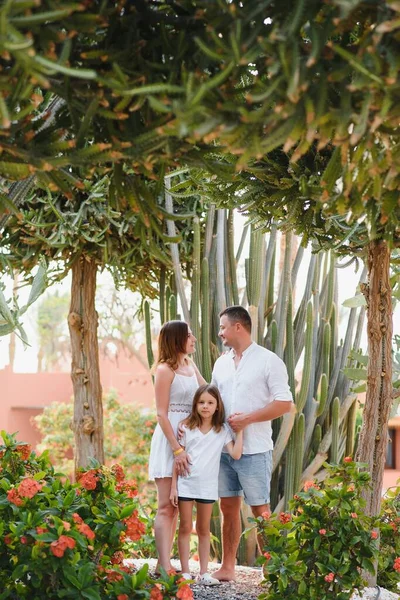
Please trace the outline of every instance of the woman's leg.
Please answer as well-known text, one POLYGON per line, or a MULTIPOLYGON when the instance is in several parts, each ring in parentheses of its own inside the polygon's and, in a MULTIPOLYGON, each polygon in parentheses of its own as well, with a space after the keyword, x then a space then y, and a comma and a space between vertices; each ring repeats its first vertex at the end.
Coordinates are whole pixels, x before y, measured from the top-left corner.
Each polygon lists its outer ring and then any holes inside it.
POLYGON ((196 530, 198 537, 199 558, 200 566, 200 576, 207 572, 210 552, 210 523, 213 504, 209 503, 197 503, 196 504, 197 513, 196 522, 196 530))
POLYGON ((154 524, 155 539, 158 556, 158 565, 168 571, 172 568, 170 559, 172 544, 176 525, 177 509, 171 504, 170 499, 171 484, 172 478, 159 478, 155 479, 158 493, 158 503, 157 512, 154 524))
POLYGON ((179 520, 178 541, 178 545, 181 567, 183 573, 190 573, 189 563, 190 547, 190 535, 191 537, 193 518, 192 514, 193 506, 193 501, 179 501, 179 520))

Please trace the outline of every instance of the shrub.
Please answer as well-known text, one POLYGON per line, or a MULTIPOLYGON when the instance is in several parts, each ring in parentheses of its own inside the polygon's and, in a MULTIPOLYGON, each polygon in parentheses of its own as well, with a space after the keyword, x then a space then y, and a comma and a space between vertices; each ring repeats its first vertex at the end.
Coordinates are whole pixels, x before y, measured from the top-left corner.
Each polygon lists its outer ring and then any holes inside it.
POLYGON ((380 518, 380 550, 378 560, 378 578, 377 583, 381 586, 397 593, 398 589, 397 585, 400 581, 400 487, 396 487, 387 491, 385 497, 382 502, 382 508, 380 518))
MULTIPOLYGON (((110 391, 103 397, 104 411, 103 415, 104 427, 104 447, 106 464, 117 462, 123 466, 128 476, 136 479, 141 486, 148 481, 148 459, 152 434, 156 425, 155 415, 144 414, 141 410, 129 404, 122 404, 118 398, 116 391, 110 391)), ((70 426, 73 415, 73 403, 63 403, 55 402, 43 410, 43 413, 33 418, 42 436, 42 440, 38 447, 39 452, 50 450, 51 459, 56 469, 69 474, 73 473, 72 447, 74 446, 74 436, 70 426)))
POLYGON ((374 573, 374 561, 377 555, 373 520, 364 515, 361 492, 369 480, 369 474, 349 458, 345 458, 343 465, 325 465, 329 475, 321 485, 307 481, 302 492, 298 493, 290 504, 291 512, 274 515, 269 519, 260 517, 256 520, 259 531, 266 541, 263 555, 258 560, 263 566, 268 592, 259 597, 271 600, 297 600, 301 599, 316 600, 348 600, 355 589, 363 585, 362 569, 374 573))
POLYGON ((146 516, 139 505, 136 482, 125 479, 124 470, 118 465, 109 468, 93 463, 90 469, 80 474, 78 482, 74 484, 54 470, 46 453, 36 457, 28 445, 16 442, 15 437, 2 432, 4 443, 0 448, 0 576, 1 585, 0 600, 28 598, 32 600, 71 598, 126 600, 130 597, 156 600, 160 598, 191 597, 191 589, 175 575, 165 575, 155 582, 149 575, 147 565, 137 572, 125 561, 130 555, 130 548, 139 548, 146 529, 146 516))

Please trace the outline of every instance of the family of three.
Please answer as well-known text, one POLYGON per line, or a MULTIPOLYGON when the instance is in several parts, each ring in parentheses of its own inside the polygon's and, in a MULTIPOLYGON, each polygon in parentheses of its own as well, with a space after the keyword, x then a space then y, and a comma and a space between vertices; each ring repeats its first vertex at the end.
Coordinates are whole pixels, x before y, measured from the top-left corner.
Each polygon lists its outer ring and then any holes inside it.
POLYGON ((286 367, 277 355, 251 340, 251 319, 247 310, 240 306, 231 306, 220 313, 219 337, 228 351, 218 358, 214 366, 211 385, 207 383, 190 357, 195 351, 196 339, 187 324, 181 321, 171 321, 164 324, 160 332, 158 347, 158 357, 155 373, 155 392, 158 423, 152 438, 149 465, 149 478, 156 481, 158 496, 158 504, 155 522, 155 537, 159 567, 171 571, 170 557, 179 514, 178 545, 183 577, 191 580, 189 569, 189 545, 192 528, 192 508, 196 501, 196 531, 198 535, 200 571, 197 582, 206 585, 214 585, 235 579, 236 554, 241 534, 240 509, 242 496, 255 517, 269 511, 273 443, 271 421, 290 411, 293 406, 286 367), (213 502, 219 499, 222 515, 222 565, 212 576, 208 572, 210 545, 210 522, 213 502))

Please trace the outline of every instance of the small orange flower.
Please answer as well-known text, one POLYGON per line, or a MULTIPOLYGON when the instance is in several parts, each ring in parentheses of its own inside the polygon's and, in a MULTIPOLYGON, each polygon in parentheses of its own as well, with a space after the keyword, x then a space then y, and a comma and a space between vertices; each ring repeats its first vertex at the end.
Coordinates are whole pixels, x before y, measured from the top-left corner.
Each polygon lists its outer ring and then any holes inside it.
POLYGON ((50 544, 50 550, 53 554, 55 556, 59 558, 63 557, 64 554, 67 548, 73 549, 75 547, 76 543, 75 539, 69 536, 61 535, 58 540, 54 541, 50 544))
POLYGON ((28 543, 28 538, 25 536, 21 536, 20 539, 21 544, 25 544, 24 545, 28 543))
POLYGON ((400 557, 399 557, 394 560, 394 564, 393 567, 395 571, 400 572, 400 557))
POLYGON ((357 513, 353 512, 352 511, 351 516, 353 519, 357 519, 358 517, 357 513))
POLYGON ((78 531, 84 535, 89 539, 92 540, 95 538, 95 534, 91 528, 87 524, 83 523, 77 526, 78 531))
POLYGON ((263 556, 267 559, 265 560, 270 560, 271 558, 271 554, 269 552, 265 552, 264 554, 263 552, 263 556))
POLYGON ((279 521, 283 524, 288 523, 291 519, 291 515, 288 513, 281 512, 279 515, 279 521))
POLYGON ((32 449, 30 445, 28 444, 24 444, 22 445, 18 445, 16 449, 17 451, 20 455, 22 460, 27 460, 29 457, 31 453, 32 449))
POLYGON ((126 527, 126 533, 127 537, 134 541, 138 541, 146 531, 145 525, 138 518, 138 512, 139 511, 135 510, 130 517, 124 520, 126 527))
POLYGON ((111 470, 117 482, 120 482, 124 480, 125 478, 125 474, 123 469, 121 465, 117 464, 113 464, 115 465, 112 465, 111 470))
POLYGON ((176 597, 180 600, 192 600, 193 598, 193 593, 189 585, 186 584, 179 588, 179 589, 176 594, 176 597))
POLYGON ((352 457, 350 456, 348 456, 344 458, 343 461, 343 462, 348 463, 353 462, 352 457))
POLYGON ((18 496, 23 497, 32 498, 42 489, 43 485, 38 483, 37 481, 31 478, 26 478, 19 484, 18 489, 18 496))
POLYGON ((17 506, 21 506, 23 503, 22 499, 19 497, 18 492, 16 489, 9 489, 7 493, 7 497, 8 501, 16 505, 17 506))
POLYGON ((304 490, 307 491, 310 489, 314 488, 314 489, 318 490, 320 489, 318 485, 313 481, 306 481, 304 485, 304 490))
POLYGON ((324 577, 325 581, 328 582, 332 582, 334 579, 335 575, 334 573, 330 573, 324 577))
POLYGON ((375 540, 378 538, 378 532, 376 531, 372 531, 371 534, 371 538, 375 540))
POLYGON ((120 594, 117 596, 117 600, 129 600, 128 595, 124 594, 120 594))
POLYGON ((323 529, 323 528, 319 530, 319 534, 322 535, 326 535, 326 529, 323 529))
POLYGON ((79 476, 79 482, 81 486, 90 491, 92 491, 96 489, 97 484, 99 480, 97 476, 97 471, 93 469, 83 473, 83 474, 79 476))
POLYGON ((150 596, 150 600, 163 600, 163 596, 157 584, 151 589, 150 596))
POLYGON ((79 524, 83 523, 83 520, 78 513, 73 513, 72 517, 75 523, 79 524))

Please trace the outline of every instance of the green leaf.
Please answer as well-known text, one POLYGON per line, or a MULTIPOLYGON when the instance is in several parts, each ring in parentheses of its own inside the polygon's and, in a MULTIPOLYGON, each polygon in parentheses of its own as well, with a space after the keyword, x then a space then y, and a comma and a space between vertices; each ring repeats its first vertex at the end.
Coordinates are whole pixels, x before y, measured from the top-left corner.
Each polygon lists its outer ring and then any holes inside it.
POLYGON ((362 381, 367 380, 367 370, 362 368, 345 368, 344 367, 343 372, 349 379, 357 381, 362 381))
POLYGON ((121 520, 126 518, 130 516, 133 512, 135 510, 135 506, 133 504, 131 505, 126 506, 121 510, 120 517, 121 520))
POLYGON ((366 302, 365 298, 363 294, 358 294, 353 297, 345 300, 342 304, 344 307, 353 308, 357 308, 362 306, 366 306, 366 302))

